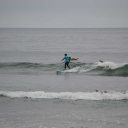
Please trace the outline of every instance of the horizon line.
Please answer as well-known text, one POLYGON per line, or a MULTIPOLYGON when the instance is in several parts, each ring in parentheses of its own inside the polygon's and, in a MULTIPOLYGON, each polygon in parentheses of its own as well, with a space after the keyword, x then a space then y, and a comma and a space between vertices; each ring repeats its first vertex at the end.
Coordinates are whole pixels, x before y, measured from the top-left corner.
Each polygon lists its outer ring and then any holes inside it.
POLYGON ((105 28, 98 27, 100 28, 96 27, 93 28, 89 27, 91 28, 78 27, 74 28, 76 27, 70 27, 72 28, 68 27, 70 28, 65 28, 61 27, 63 28, 53 27, 49 28, 51 27, 42 28, 44 27, 0 27, 1 28, 14 28, 23 29, 21 28, 26 29, 127 29, 128 27, 103 27, 105 28))

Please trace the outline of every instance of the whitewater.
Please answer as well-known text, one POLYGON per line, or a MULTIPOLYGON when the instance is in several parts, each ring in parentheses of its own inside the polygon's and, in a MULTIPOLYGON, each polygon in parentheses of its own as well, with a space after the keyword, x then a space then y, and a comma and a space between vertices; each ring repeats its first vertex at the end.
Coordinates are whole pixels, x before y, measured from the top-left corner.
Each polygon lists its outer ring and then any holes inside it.
MULTIPOLYGON (((69 64, 73 67, 69 70, 64 70, 62 73, 73 73, 89 75, 97 75, 112 76, 116 76, 127 77, 128 75, 128 64, 126 63, 116 63, 108 61, 106 61, 102 63, 101 62, 89 63, 85 63, 75 62, 77 63, 72 62, 69 64)), ((37 63, 23 62, 17 62, 19 63, 13 62, 9 62, 11 63, 0 63, 0 72, 2 72, 7 73, 7 74, 12 72, 13 73, 19 73, 23 72, 24 74, 24 69, 26 73, 30 73, 31 74, 35 72, 40 74, 47 73, 54 73, 58 70, 62 70, 63 68, 64 63, 48 64, 37 63)), ((61 73, 57 73, 60 74, 62 74, 61 73)))
POLYGON ((15 91, 17 92, 4 91, 0 91, 0 96, 6 96, 12 98, 24 98, 41 99, 61 99, 78 100, 128 100, 128 92, 124 93, 118 92, 111 92, 111 91, 106 93, 102 92, 91 92, 93 93, 89 92, 62 92, 58 93, 54 92, 45 92, 41 91, 31 92, 15 91))
POLYGON ((21 28, 0 28, 0 127, 3 128, 54 128, 124 128, 128 128, 128 107, 128 59, 127 61, 128 53, 128 29, 119 28, 111 29, 84 29, 79 28, 75 29, 56 29, 54 28, 50 29, 45 28, 41 29, 21 28), (64 70, 62 73, 57 73, 58 70, 63 70, 65 61, 61 61, 65 53, 72 58, 79 58, 78 60, 69 62, 71 69, 64 70))

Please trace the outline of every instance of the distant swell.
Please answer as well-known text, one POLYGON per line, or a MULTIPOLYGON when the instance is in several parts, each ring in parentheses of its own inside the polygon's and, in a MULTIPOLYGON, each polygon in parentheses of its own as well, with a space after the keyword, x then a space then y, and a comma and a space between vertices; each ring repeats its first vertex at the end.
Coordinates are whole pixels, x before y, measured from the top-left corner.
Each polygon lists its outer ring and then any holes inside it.
POLYGON ((31 92, 15 91, 0 91, 0 97, 18 98, 24 98, 41 99, 61 99, 78 100, 128 100, 128 92, 124 93, 118 92, 109 92, 105 93, 97 92, 59 92, 61 93, 53 92, 49 92, 39 91, 31 92))
MULTIPOLYGON (((108 76, 113 76, 128 77, 128 64, 126 63, 116 63, 107 61, 103 63, 99 62, 93 63, 89 63, 71 62, 70 65, 71 69, 69 70, 64 71, 63 74, 66 73, 73 73, 89 75, 93 75, 108 76)), ((64 68, 64 63, 48 64, 37 63, 23 62, 14 62, 10 63, 0 63, 0 73, 23 73, 32 74, 36 72, 37 73, 56 73, 56 71, 64 68)))
POLYGON ((24 62, 11 62, 9 63, 0 63, 0 68, 36 68, 45 67, 46 65, 40 63, 36 63, 24 62))

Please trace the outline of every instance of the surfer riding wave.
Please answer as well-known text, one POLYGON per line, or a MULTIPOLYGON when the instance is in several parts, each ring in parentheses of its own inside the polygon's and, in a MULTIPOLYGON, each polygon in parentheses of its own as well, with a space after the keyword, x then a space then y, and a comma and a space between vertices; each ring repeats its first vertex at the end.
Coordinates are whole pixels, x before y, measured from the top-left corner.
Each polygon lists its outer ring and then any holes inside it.
POLYGON ((66 54, 63 54, 66 56, 61 60, 62 62, 65 58, 65 65, 64 70, 65 68, 65 71, 67 66, 70 70, 70 68, 69 64, 71 60, 78 60, 78 58, 74 59, 76 58, 72 58, 70 57, 66 54))

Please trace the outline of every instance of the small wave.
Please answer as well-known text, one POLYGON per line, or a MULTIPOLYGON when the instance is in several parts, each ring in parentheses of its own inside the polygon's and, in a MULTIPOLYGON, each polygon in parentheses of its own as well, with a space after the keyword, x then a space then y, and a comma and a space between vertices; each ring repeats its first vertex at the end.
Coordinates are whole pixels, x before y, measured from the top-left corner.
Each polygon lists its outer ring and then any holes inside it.
POLYGON ((53 92, 47 92, 41 91, 29 92, 17 91, 11 92, 13 91, 0 91, 0 97, 4 97, 3 96, 11 98, 24 98, 41 99, 61 99, 78 100, 128 100, 128 92, 124 93, 118 92, 109 92, 105 93, 97 92, 59 92, 61 93, 53 92))
POLYGON ((32 72, 32 73, 40 71, 52 71, 57 70, 57 68, 61 65, 57 64, 47 64, 37 63, 23 62, 13 62, 9 63, 0 63, 0 71, 10 72, 15 73, 13 72, 17 73, 26 72, 28 74, 32 72))
POLYGON ((40 63, 36 63, 24 62, 11 62, 9 63, 0 63, 0 68, 36 68, 45 67, 46 65, 40 63))
MULTIPOLYGON (((73 73, 90 75, 94 75, 111 76, 115 76, 128 77, 128 64, 126 63, 116 63, 107 61, 102 63, 101 62, 91 63, 85 63, 75 62, 77 63, 71 62, 70 65, 71 69, 70 70, 66 70, 62 73, 73 73)), ((28 74, 33 74, 34 72, 38 73, 54 72, 54 73, 58 70, 60 70, 64 68, 64 63, 48 64, 37 63, 23 62, 14 62, 10 63, 0 63, 0 71, 4 72, 5 74, 6 72, 13 73, 22 73, 26 72, 28 74)))
POLYGON ((91 75, 95 75, 110 76, 117 76, 128 77, 128 64, 126 63, 116 63, 107 61, 103 63, 99 62, 92 64, 91 64, 87 66, 86 65, 84 66, 80 69, 80 73, 87 73, 91 75))
POLYGON ((116 63, 108 61, 102 63, 100 62, 95 63, 98 65, 96 66, 103 67, 106 69, 110 69, 113 70, 124 67, 127 65, 128 67, 128 64, 126 63, 116 63))

